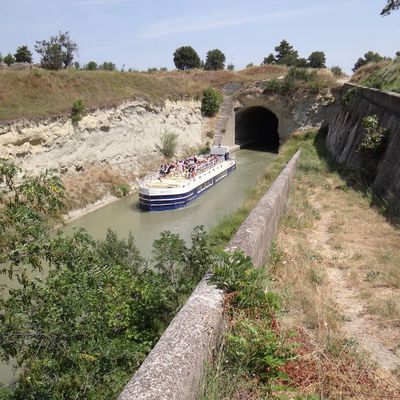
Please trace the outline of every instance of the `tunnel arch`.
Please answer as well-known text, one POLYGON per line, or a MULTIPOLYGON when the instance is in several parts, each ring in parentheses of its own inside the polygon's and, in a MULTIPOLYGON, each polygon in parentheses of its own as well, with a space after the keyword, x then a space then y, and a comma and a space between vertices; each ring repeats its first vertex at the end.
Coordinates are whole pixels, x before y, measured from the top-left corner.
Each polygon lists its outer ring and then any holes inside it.
POLYGON ((235 144, 239 144, 241 148, 260 147, 264 148, 269 151, 277 152, 279 150, 280 140, 278 129, 279 123, 278 117, 272 111, 260 106, 252 106, 237 112, 235 118, 235 144))

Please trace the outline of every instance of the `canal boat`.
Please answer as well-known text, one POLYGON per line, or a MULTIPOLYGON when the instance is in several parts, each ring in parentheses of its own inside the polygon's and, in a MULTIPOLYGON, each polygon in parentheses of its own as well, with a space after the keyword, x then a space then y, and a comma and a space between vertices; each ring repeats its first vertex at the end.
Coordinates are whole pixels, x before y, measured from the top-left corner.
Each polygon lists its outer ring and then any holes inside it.
POLYGON ((230 155, 228 146, 213 146, 209 154, 203 155, 198 155, 181 160, 173 164, 168 164, 161 167, 159 172, 145 177, 138 181, 139 189, 139 205, 141 209, 149 211, 158 211, 178 209, 184 207, 194 200, 201 194, 216 184, 230 173, 236 169, 236 160, 230 155))

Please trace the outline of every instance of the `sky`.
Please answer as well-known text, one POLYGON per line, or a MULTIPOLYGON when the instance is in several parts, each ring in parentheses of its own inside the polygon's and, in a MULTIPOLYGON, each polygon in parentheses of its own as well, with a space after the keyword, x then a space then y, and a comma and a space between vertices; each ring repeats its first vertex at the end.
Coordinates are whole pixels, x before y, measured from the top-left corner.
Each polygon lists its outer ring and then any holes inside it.
POLYGON ((218 48, 224 52, 228 63, 233 63, 236 69, 244 68, 248 63, 260 64, 265 56, 274 51, 274 47, 283 39, 288 40, 303 58, 315 50, 325 51, 328 66, 338 65, 349 73, 356 60, 368 50, 374 50, 385 56, 393 56, 400 48, 400 10, 386 17, 379 16, 386 0, 224 0, 21 0, 0 0, 0 51, 3 56, 10 52, 14 53, 17 46, 26 45, 33 51, 35 60, 39 61, 38 55, 33 50, 35 41, 46 39, 60 31, 69 31, 71 38, 80 46, 77 60, 82 64, 92 60, 97 62, 110 61, 121 67, 143 70, 152 67, 174 69, 173 54, 176 48, 185 45, 191 45, 204 60, 208 50, 218 48))

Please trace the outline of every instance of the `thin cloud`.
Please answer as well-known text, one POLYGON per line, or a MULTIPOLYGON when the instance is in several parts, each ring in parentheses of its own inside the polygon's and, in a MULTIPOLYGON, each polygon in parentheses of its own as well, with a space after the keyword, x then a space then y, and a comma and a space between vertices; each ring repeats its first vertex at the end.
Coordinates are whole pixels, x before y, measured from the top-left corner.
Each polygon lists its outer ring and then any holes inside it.
POLYGON ((200 21, 196 21, 187 19, 173 20, 163 21, 163 22, 146 27, 140 36, 143 38, 153 38, 182 33, 204 31, 225 28, 235 26, 247 25, 253 23, 258 23, 277 19, 298 17, 320 12, 327 12, 327 7, 321 8, 307 9, 309 10, 301 9, 278 12, 274 12, 266 14, 251 16, 228 18, 222 16, 217 18, 200 21))

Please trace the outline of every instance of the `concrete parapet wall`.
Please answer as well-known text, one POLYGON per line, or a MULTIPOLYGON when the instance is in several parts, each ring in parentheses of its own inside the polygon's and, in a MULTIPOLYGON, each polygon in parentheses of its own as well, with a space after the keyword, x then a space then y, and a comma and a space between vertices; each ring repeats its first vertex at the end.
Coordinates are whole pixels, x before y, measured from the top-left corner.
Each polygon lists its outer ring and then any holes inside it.
MULTIPOLYGON (((197 398, 202 381, 207 360, 210 360, 218 344, 218 340, 224 330, 223 299, 223 292, 209 283, 209 275, 206 275, 181 309, 139 369, 125 387, 118 400, 193 400, 197 398)), ((293 175, 300 155, 299 151, 287 165, 268 191, 245 221, 227 247, 227 251, 241 250, 251 257, 256 266, 262 266, 264 262, 273 237, 275 235, 279 220, 283 212, 293 175)))
POLYGON ((253 264, 257 267, 262 267, 265 263, 267 253, 278 226, 280 218, 283 212, 293 176, 301 153, 298 151, 278 177, 267 192, 244 222, 227 247, 227 251, 240 250, 253 259, 253 264))

